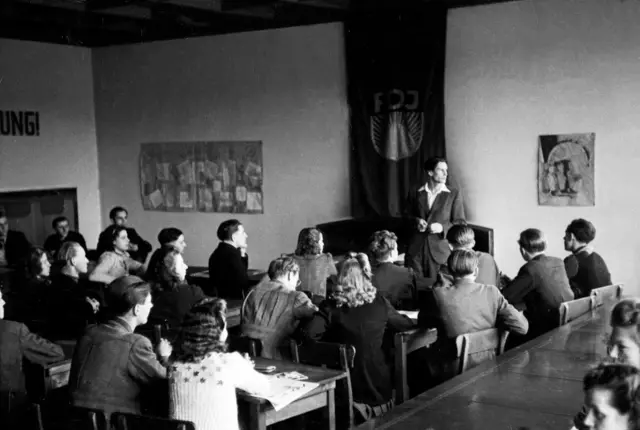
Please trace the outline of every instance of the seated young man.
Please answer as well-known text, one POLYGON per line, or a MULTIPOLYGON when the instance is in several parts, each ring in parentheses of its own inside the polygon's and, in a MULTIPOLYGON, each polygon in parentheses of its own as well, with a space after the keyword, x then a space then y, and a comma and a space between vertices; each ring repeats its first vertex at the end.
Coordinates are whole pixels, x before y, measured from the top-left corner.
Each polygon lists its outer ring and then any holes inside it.
POLYGON ((23 370, 23 359, 37 364, 44 365, 60 361, 65 358, 62 348, 30 332, 26 325, 13 321, 4 320, 4 310, 5 302, 0 290, 0 351, 1 356, 0 379, 0 428, 22 428, 25 424, 21 422, 24 409, 29 403, 23 370))
MULTIPOLYGON (((501 288, 500 273, 496 262, 492 255, 480 251, 476 251, 478 258, 478 274, 475 280, 477 284, 492 285, 501 288)), ((473 229, 470 226, 458 224, 451 227, 447 233, 446 238, 452 251, 463 249, 472 250, 475 245, 475 237, 473 229)), ((442 265, 440 272, 447 277, 451 277, 448 271, 447 265, 442 265)))
POLYGON ((393 233, 385 230, 375 232, 371 238, 369 248, 369 252, 372 262, 372 285, 397 309, 413 309, 416 298, 416 277, 413 270, 394 264, 398 257, 397 236, 393 233))
POLYGON ((43 247, 53 261, 57 260, 59 251, 64 243, 71 242, 78 243, 84 250, 86 253, 87 249, 86 242, 83 236, 78 232, 70 230, 69 222, 68 218, 64 216, 60 216, 55 218, 52 222, 52 226, 54 233, 47 237, 43 247))
POLYGON ((566 229, 564 239, 564 248, 573 254, 564 259, 565 267, 570 284, 576 298, 586 297, 590 295, 591 291, 596 288, 612 285, 611 276, 606 264, 601 256, 595 252, 590 244, 595 238, 596 230, 592 223, 584 219, 575 219, 570 223, 566 229))
MULTIPOLYGON (((421 307, 417 323, 423 327, 438 328, 438 341, 424 356, 431 384, 439 382, 455 375, 455 357, 456 347, 454 341, 457 336, 497 327, 522 335, 527 333, 529 324, 524 315, 508 302, 497 287, 475 282, 478 271, 478 256, 475 251, 466 249, 453 250, 448 259, 448 269, 454 281, 450 284, 435 285, 421 307)), ((492 358, 493 352, 473 357, 475 363, 492 358)))
POLYGON ((556 257, 547 256, 545 252, 547 245, 546 240, 542 232, 537 229, 527 229, 522 232, 518 241, 520 253, 526 264, 522 266, 516 278, 501 291, 508 301, 518 307, 526 307, 524 313, 528 320, 530 325, 528 338, 533 338, 558 326, 559 322, 559 307, 562 302, 573 300, 574 296, 569 284, 563 261, 556 257))
POLYGON ((249 289, 248 266, 248 256, 246 252, 248 236, 243 225, 237 220, 233 219, 225 221, 218 226, 217 235, 220 243, 210 256, 208 263, 210 286, 203 292, 210 296, 215 296, 227 299, 242 299, 247 294, 249 289))
POLYGON ((141 414, 141 391, 155 382, 166 378, 165 364, 171 354, 171 347, 165 339, 161 341, 154 352, 150 341, 142 335, 134 333, 136 326, 146 323, 152 304, 149 284, 136 276, 123 276, 110 283, 105 297, 110 316, 105 323, 89 326, 79 340, 74 350, 69 381, 69 391, 72 405, 82 407, 102 410, 109 415, 114 412, 141 414))

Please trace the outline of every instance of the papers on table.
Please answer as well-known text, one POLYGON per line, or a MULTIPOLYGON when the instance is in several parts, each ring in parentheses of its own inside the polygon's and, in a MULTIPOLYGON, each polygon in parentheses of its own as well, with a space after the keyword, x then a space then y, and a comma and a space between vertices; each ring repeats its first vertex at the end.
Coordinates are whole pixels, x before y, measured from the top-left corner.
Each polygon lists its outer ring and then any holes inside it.
POLYGON ((404 315, 410 318, 411 320, 416 321, 418 320, 418 315, 419 311, 414 311, 398 310, 399 313, 404 315))
POLYGON ((302 397, 320 385, 317 383, 291 379, 286 377, 286 373, 281 373, 274 375, 264 375, 269 381, 269 392, 257 394, 247 393, 253 396, 263 398, 271 403, 274 409, 278 411, 298 399, 302 397))

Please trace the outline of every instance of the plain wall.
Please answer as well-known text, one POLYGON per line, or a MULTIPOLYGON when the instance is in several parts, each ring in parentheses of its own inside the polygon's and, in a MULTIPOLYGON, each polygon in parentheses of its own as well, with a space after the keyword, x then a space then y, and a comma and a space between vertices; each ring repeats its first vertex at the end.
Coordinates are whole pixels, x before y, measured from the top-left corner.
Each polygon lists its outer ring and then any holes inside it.
POLYGON ((95 126, 91 51, 87 48, 0 39, 0 110, 27 111, 38 111, 40 115, 40 136, 0 136, 0 192, 42 189, 77 188, 79 229, 87 241, 88 246, 95 246, 101 223, 98 183, 98 162, 95 126))
POLYGON ((145 238, 157 246, 157 234, 163 227, 174 226, 184 231, 188 245, 185 254, 189 265, 206 265, 209 255, 217 245, 216 228, 225 219, 237 218, 244 224, 249 236, 250 267, 266 268, 270 260, 285 252, 293 252, 300 228, 349 216, 348 120, 342 26, 338 24, 323 25, 95 49, 93 55, 101 196, 105 225, 110 207, 121 205, 129 209, 129 222, 145 238), (138 162, 141 142, 213 141, 258 140, 263 141, 264 215, 143 211, 140 193, 138 162))
POLYGON ((640 25, 640 2, 589 0, 535 0, 451 10, 448 20, 446 82, 446 125, 448 156, 451 169, 461 179, 465 193, 467 211, 473 222, 495 228, 497 262, 502 270, 513 277, 524 262, 519 255, 516 241, 521 230, 536 226, 546 233, 549 244, 549 254, 564 257, 563 238, 565 228, 572 219, 582 217, 591 220, 598 230, 594 246, 608 264, 614 282, 625 282, 625 293, 639 294, 636 280, 640 274, 640 245, 637 232, 640 204, 635 191, 640 180, 640 109, 640 25), (595 207, 558 207, 538 206, 537 191, 538 136, 547 134, 586 133, 595 131, 595 207))

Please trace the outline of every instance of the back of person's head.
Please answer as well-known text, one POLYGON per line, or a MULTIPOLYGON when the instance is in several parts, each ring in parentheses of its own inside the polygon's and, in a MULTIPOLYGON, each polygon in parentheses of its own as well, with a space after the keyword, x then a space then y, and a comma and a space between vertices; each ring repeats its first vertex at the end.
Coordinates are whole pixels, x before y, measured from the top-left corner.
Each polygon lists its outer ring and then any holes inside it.
POLYGON ((226 340, 227 335, 226 324, 226 317, 227 305, 225 300, 216 298, 205 298, 195 304, 185 316, 182 323, 180 332, 173 353, 172 361, 183 362, 199 362, 208 354, 215 352, 223 352, 227 351, 226 340))
POLYGON ((177 228, 173 227, 168 227, 170 228, 165 228, 160 231, 157 237, 159 243, 162 246, 178 240, 181 235, 183 235, 183 232, 177 228))
POLYGON ((451 275, 456 279, 462 278, 477 273, 478 267, 478 256, 475 251, 466 249, 459 249, 452 251, 447 260, 447 266, 451 275))
POLYGON ((151 290, 149 283, 136 276, 127 275, 117 278, 108 285, 105 296, 107 307, 110 316, 123 316, 130 312, 136 305, 143 305, 150 294, 151 290))
POLYGON ((241 222, 236 219, 233 219, 222 222, 217 229, 217 236, 219 240, 224 241, 231 240, 233 235, 238 231, 241 222))
POLYGON ((633 366, 622 364, 601 364, 587 373, 583 380, 583 388, 589 409, 584 424, 590 428, 601 428, 598 422, 605 419, 611 424, 608 428, 637 430, 640 417, 640 398, 638 391, 640 384, 640 370, 633 366), (602 413, 601 409, 603 405, 598 403, 593 393, 597 390, 608 392, 608 406, 616 410, 619 416, 613 416, 602 413))
POLYGON ((282 256, 284 257, 277 258, 272 261, 271 262, 268 269, 268 275, 271 280, 275 280, 279 278, 286 277, 289 273, 293 274, 298 273, 300 269, 298 264, 294 258, 289 256, 282 256))
POLYGON ((578 242, 587 244, 591 242, 595 239, 596 231, 594 225, 590 222, 584 219, 578 218, 580 219, 575 219, 568 225, 566 229, 566 233, 572 234, 578 242))
POLYGON ((337 282, 338 286, 334 296, 336 301, 339 306, 344 305, 352 308, 373 302, 376 296, 377 291, 371 282, 372 276, 371 267, 367 255, 363 253, 355 253, 351 252, 343 262, 342 262, 337 282))
POLYGON ((522 249, 530 254, 540 253, 546 250, 547 243, 543 233, 540 229, 531 228, 525 230, 521 232, 520 237, 518 241, 519 245, 522 249))
POLYGON ((393 254, 394 250, 397 250, 397 237, 394 233, 387 230, 380 230, 382 231, 377 231, 371 236, 368 251, 375 263, 386 261, 393 254))
POLYGON ((161 256, 157 261, 157 266, 155 267, 156 281, 154 285, 155 292, 175 290, 186 282, 182 279, 181 279, 177 272, 177 267, 178 259, 182 258, 181 252, 169 246, 163 246, 160 250, 161 256))
POLYGON ((310 228, 303 228, 300 232, 298 237, 297 246, 294 254, 298 256, 315 255, 321 254, 323 250, 323 237, 321 232, 316 228, 312 227, 310 228))
POLYGON ((449 243, 454 249, 459 248, 467 248, 471 249, 475 244, 475 235, 473 229, 469 226, 465 224, 455 224, 449 228, 447 233, 446 238, 449 243))

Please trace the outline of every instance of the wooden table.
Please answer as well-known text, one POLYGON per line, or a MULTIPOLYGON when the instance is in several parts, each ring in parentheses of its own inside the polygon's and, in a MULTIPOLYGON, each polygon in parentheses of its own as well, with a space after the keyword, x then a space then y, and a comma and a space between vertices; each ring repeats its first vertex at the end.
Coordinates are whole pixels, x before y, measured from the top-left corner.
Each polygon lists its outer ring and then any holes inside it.
POLYGON ((572 418, 581 408, 583 399, 582 378, 591 366, 596 365, 605 354, 604 337, 608 327, 608 318, 612 305, 604 305, 568 324, 539 337, 444 383, 397 407, 378 422, 376 429, 413 429, 438 430, 442 429, 479 430, 489 429, 566 430, 571 427, 572 418))
POLYGON ((335 398, 334 393, 336 381, 347 377, 346 372, 317 367, 296 363, 262 358, 258 357, 254 359, 257 366, 276 366, 275 373, 296 371, 309 377, 308 381, 320 384, 321 385, 279 411, 275 411, 267 400, 253 396, 238 390, 238 399, 248 406, 250 430, 264 430, 268 426, 317 409, 326 408, 325 415, 327 419, 328 429, 335 430, 335 398))

